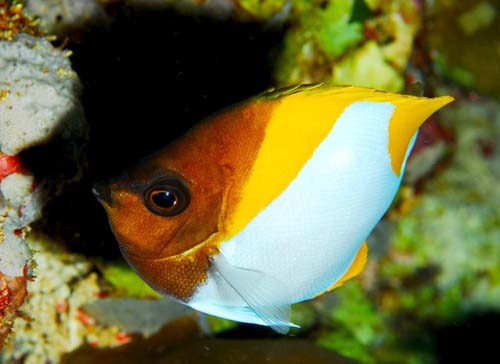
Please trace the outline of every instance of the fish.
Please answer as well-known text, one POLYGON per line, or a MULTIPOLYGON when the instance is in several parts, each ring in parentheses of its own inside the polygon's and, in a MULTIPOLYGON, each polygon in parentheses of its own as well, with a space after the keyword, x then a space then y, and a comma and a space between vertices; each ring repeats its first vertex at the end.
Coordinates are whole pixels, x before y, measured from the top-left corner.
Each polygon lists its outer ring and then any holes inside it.
POLYGON ((341 285, 361 272, 367 260, 368 248, 366 239, 390 206, 399 188, 419 128, 429 116, 453 100, 450 96, 431 98, 395 94, 362 87, 316 84, 269 91, 227 108, 202 121, 163 149, 146 157, 119 176, 94 185, 94 193, 106 211, 111 228, 127 261, 153 289, 201 312, 236 321, 267 326, 284 335, 296 325, 290 321, 290 305, 314 298, 341 285))

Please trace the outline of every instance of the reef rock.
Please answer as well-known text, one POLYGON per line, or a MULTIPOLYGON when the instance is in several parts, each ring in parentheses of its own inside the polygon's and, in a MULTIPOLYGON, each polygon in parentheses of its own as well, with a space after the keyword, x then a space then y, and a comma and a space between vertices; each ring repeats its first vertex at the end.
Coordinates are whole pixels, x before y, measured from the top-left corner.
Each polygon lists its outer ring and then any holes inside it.
MULTIPOLYGON (((60 137, 67 149, 80 142, 85 133, 85 120, 79 100, 81 85, 77 76, 72 70, 68 57, 70 53, 56 48, 45 38, 39 37, 36 31, 25 26, 33 21, 22 15, 22 7, 14 5, 8 9, 2 8, 0 15, 9 27, 2 30, 0 38, 0 302, 0 346, 2 340, 10 331, 13 321, 18 315, 18 309, 26 297, 27 281, 32 275, 30 251, 25 241, 26 234, 29 230, 29 224, 40 217, 42 209, 48 198, 49 190, 54 189, 56 177, 50 176, 51 182, 47 183, 43 171, 35 178, 29 166, 24 163, 19 153, 36 146, 45 145, 54 138, 60 137), (28 30, 30 34, 16 32, 28 30)), ((43 164, 52 171, 51 160, 43 164)), ((59 154, 58 159, 69 158, 59 154)))
POLYGON ((65 52, 54 48, 48 40, 20 33, 14 41, 0 41, 0 92, 2 96, 0 103, 0 149, 3 153, 14 155, 27 148, 47 142, 57 133, 61 130, 70 118, 81 124, 84 120, 83 112, 78 99, 81 86, 78 78, 71 68, 70 62, 65 52))

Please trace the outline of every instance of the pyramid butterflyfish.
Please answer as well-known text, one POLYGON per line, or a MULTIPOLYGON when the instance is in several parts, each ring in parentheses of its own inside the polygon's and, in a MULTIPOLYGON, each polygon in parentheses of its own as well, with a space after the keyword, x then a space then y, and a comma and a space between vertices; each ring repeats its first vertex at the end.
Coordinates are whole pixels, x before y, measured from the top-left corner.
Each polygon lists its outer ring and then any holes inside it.
POLYGON ((366 239, 390 206, 400 185, 408 157, 414 144, 418 129, 429 116, 453 100, 450 96, 430 98, 401 95, 353 86, 304 85, 265 93, 223 110, 197 124, 185 134, 161 150, 145 158, 118 177, 95 185, 94 192, 107 212, 110 224, 125 258, 140 276, 157 291, 202 312, 236 321, 269 326, 283 334, 295 325, 290 322, 290 305, 310 299, 339 286, 362 271, 367 258, 366 239))

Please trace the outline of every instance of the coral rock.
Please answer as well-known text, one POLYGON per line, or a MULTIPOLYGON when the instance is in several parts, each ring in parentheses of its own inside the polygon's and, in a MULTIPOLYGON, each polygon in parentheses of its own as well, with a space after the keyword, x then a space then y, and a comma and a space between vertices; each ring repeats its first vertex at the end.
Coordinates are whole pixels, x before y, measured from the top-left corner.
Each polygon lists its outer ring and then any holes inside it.
POLYGON ((20 34, 12 41, 0 41, 0 89, 3 96, 0 99, 0 148, 3 153, 14 155, 27 148, 45 143, 61 130, 64 124, 70 118, 78 118, 83 120, 83 113, 78 97, 81 86, 79 81, 72 69, 69 60, 63 51, 55 49, 46 39, 38 38, 24 34, 20 34))

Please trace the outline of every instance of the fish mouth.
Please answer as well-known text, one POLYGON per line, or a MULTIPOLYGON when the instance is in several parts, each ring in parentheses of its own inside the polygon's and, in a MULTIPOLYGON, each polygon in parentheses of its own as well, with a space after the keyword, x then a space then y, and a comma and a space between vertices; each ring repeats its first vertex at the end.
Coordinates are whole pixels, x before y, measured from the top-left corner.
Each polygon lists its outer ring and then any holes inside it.
POLYGON ((100 181, 98 182, 97 182, 93 185, 92 192, 96 198, 101 204, 105 204, 111 207, 112 207, 113 201, 110 187, 108 182, 106 181, 100 181))

